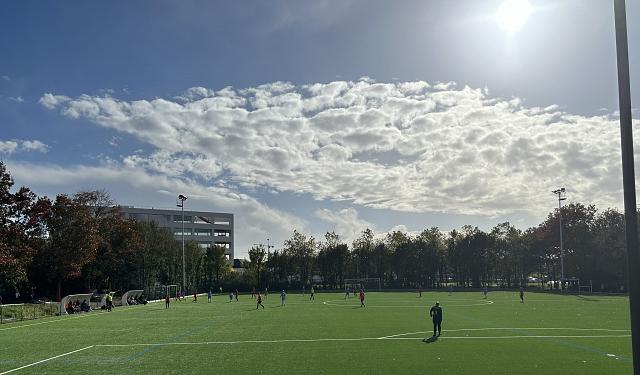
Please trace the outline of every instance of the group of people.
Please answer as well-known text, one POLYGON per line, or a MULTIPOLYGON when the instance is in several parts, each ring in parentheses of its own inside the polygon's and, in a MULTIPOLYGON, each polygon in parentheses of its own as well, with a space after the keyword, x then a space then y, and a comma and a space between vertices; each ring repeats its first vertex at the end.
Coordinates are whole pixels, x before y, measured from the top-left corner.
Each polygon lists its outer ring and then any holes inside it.
POLYGON ((65 306, 65 311, 69 314, 74 314, 84 312, 90 312, 91 308, 89 304, 88 304, 86 300, 83 300, 81 304, 79 300, 72 301, 70 299, 67 304, 65 306))

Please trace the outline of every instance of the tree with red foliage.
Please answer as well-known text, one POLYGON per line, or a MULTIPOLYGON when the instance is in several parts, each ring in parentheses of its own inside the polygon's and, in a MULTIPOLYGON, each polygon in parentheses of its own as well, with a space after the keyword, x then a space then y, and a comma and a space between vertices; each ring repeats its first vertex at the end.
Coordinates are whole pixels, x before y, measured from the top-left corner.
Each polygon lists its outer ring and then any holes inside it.
POLYGON ((41 245, 44 241, 45 228, 44 224, 50 210, 50 202, 47 198, 38 199, 35 194, 23 186, 14 193, 10 192, 14 182, 6 168, 5 164, 0 161, 0 291, 4 288, 18 289, 19 285, 27 282, 27 270, 33 259, 35 248, 41 245))
POLYGON ((49 280, 56 282, 57 288, 56 297, 60 301, 62 281, 77 278, 81 275, 84 267, 95 259, 99 238, 96 223, 88 206, 79 199, 73 199, 64 194, 57 196, 51 207, 51 212, 46 221, 49 235, 46 245, 39 251, 37 256, 41 269, 46 269, 49 280))

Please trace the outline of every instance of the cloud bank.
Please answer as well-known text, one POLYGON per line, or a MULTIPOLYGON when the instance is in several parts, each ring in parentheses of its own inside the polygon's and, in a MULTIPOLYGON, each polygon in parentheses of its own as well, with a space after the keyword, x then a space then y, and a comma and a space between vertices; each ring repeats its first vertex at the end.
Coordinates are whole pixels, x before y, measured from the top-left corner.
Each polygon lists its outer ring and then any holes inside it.
MULTIPOLYGON (((618 207, 621 200, 619 131, 617 119, 607 116, 587 117, 563 112, 556 106, 528 107, 518 98, 503 99, 491 97, 488 90, 460 87, 453 83, 433 84, 424 82, 378 83, 368 79, 296 86, 283 81, 242 89, 228 87, 218 91, 199 87, 191 88, 175 98, 131 101, 109 96, 83 95, 75 98, 47 93, 39 100, 42 105, 72 119, 82 118, 120 133, 131 135, 155 148, 152 153, 124 156, 122 162, 128 168, 138 168, 172 178, 194 175, 209 182, 229 186, 263 187, 280 192, 307 193, 316 199, 348 201, 361 206, 410 212, 439 212, 493 216, 519 212, 542 214, 548 211, 550 189, 566 186, 571 199, 618 207)), ((320 218, 335 221, 340 218, 320 212, 320 218)))

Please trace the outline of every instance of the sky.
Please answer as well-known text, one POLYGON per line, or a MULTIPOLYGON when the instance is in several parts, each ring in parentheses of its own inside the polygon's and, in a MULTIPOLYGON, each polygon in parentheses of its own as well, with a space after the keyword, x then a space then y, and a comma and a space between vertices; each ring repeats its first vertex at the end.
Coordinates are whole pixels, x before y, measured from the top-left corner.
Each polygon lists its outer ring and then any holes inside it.
MULTIPOLYGON (((446 232, 469 224, 487 230, 505 220, 522 229, 539 224, 558 203, 551 190, 565 186, 568 200, 602 207, 622 207, 621 173, 613 0, 529 1, 531 12, 518 30, 503 27, 517 15, 495 18, 504 1, 450 0, 220 1, 81 1, 47 2, 25 0, 0 2, 0 155, 18 185, 28 186, 38 194, 49 196, 91 189, 106 189, 117 204, 161 208, 174 207, 177 194, 189 196, 185 209, 235 213, 235 256, 242 259, 253 244, 267 242, 279 248, 295 229, 322 239, 324 233, 334 231, 349 243, 367 227, 382 235, 395 229, 416 233, 435 226, 446 232)), ((627 1, 634 126, 638 124, 640 101, 640 1, 627 1)))

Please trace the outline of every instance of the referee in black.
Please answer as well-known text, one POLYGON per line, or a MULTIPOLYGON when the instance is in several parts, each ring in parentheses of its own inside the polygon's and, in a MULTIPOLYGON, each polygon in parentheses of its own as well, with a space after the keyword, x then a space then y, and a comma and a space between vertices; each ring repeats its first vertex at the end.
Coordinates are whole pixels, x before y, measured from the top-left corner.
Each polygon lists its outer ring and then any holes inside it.
POLYGON ((437 332, 437 336, 441 336, 441 325, 443 317, 442 313, 442 309, 440 306, 439 302, 436 302, 435 306, 433 306, 430 310, 430 317, 432 318, 433 322, 433 337, 436 337, 436 330, 437 332))

